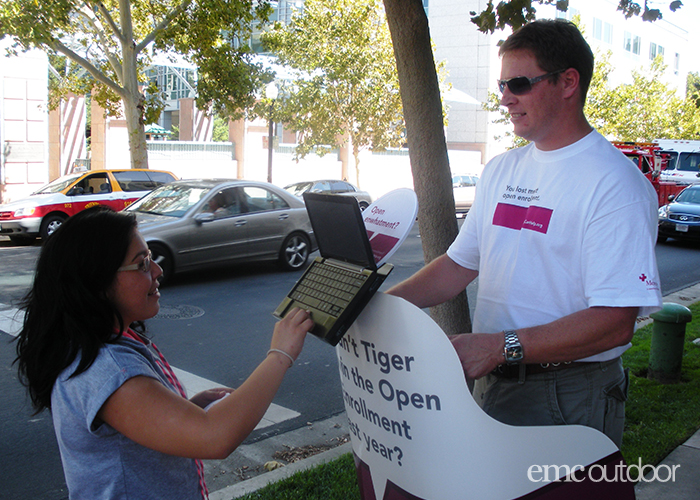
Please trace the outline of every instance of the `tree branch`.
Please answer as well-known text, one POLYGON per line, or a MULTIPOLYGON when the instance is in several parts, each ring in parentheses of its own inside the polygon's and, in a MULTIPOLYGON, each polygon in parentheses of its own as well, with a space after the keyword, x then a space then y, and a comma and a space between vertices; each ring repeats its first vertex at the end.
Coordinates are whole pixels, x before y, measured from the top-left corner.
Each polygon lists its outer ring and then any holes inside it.
POLYGON ((125 39, 124 35, 119 28, 102 2, 97 2, 96 5, 99 11, 104 18, 108 25, 112 31, 119 39, 123 43, 125 39))
POLYGON ((53 41, 47 44, 52 49, 63 54, 83 67, 97 80, 110 88, 118 94, 123 99, 127 97, 127 95, 121 86, 109 78, 89 61, 73 51, 55 38, 53 41))
POLYGON ((180 4, 168 13, 155 27, 135 48, 136 53, 140 52, 152 42, 160 31, 161 31, 175 18, 187 9, 192 2, 192 0, 183 0, 180 4))
MULTIPOLYGON (((122 66, 119 60, 110 50, 110 40, 105 36, 105 32, 97 23, 101 23, 82 9, 78 9, 78 13, 84 17, 85 21, 90 27, 95 35, 99 40, 103 52, 108 61, 120 80, 122 79, 122 66)), ((115 25, 114 28, 116 30, 115 34, 121 41, 122 39, 121 35, 115 25)), ((109 17, 108 21, 113 25, 113 21, 109 17)), ((85 5, 89 10, 89 4, 85 5)))

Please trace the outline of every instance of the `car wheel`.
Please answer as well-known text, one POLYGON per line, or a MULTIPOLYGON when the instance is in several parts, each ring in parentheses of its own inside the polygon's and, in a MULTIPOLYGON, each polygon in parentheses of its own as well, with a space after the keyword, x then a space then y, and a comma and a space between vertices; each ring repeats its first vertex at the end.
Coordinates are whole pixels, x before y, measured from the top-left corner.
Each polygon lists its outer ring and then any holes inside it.
POLYGON ((41 225, 40 232, 41 239, 45 241, 63 224, 63 223, 67 218, 65 215, 59 214, 49 214, 43 218, 41 225))
POLYGON ((289 271, 301 269, 306 263, 310 252, 310 242, 307 236, 301 233, 295 233, 288 236, 285 240, 282 246, 279 259, 282 266, 289 271))
POLYGON ((370 205, 366 202, 362 201, 358 203, 361 210, 362 211, 363 211, 370 205))
POLYGON ((170 251, 163 245, 156 243, 149 244, 149 248, 152 254, 152 260, 158 264, 162 268, 163 273, 160 279, 160 283, 163 284, 172 277, 174 270, 174 260, 170 251))

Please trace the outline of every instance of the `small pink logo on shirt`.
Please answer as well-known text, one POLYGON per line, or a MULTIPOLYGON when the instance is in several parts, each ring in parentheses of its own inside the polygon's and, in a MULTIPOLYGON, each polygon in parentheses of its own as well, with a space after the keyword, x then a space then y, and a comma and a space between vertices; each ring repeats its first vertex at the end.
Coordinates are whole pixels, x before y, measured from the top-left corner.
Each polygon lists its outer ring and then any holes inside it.
POLYGON ((493 224, 515 230, 527 229, 546 234, 553 212, 551 209, 535 206, 525 207, 503 203, 499 203, 496 208, 493 219, 493 224))
POLYGON ((642 273, 639 277, 640 281, 641 281, 646 284, 646 289, 649 290, 660 290, 659 283, 653 280, 648 278, 645 273, 642 273))

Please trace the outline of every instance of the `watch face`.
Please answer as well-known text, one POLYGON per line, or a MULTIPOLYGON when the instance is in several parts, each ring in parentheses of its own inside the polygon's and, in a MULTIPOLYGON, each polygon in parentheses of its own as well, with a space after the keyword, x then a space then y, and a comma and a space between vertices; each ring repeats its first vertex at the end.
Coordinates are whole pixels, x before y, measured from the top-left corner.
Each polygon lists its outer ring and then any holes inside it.
POLYGON ((522 347, 519 345, 515 346, 512 346, 507 349, 506 356, 506 360, 509 362, 515 362, 519 361, 523 358, 523 354, 522 347))
POLYGON ((523 357, 523 350, 515 331, 508 331, 504 332, 505 336, 505 347, 504 351, 506 360, 507 363, 511 364, 519 362, 523 357))

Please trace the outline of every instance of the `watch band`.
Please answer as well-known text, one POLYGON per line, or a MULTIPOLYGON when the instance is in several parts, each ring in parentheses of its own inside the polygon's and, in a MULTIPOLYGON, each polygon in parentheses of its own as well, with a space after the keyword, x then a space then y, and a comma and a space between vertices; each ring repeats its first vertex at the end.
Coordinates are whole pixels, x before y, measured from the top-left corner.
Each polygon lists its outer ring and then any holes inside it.
POLYGON ((503 332, 505 341, 504 348, 504 356, 507 364, 517 364, 522 360, 524 355, 522 346, 516 332, 513 330, 508 330, 503 332))

